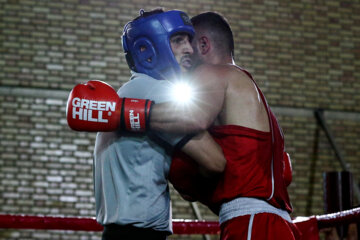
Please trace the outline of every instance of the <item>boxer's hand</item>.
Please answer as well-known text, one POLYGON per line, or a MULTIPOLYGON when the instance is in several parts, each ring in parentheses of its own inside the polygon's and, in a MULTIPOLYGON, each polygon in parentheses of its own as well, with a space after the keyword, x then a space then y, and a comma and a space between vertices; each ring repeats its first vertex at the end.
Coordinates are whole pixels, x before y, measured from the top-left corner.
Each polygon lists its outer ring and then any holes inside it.
POLYGON ((79 84, 74 87, 69 96, 66 109, 68 125, 74 130, 79 131, 86 131, 90 132, 99 131, 114 131, 120 128, 136 132, 142 132, 146 130, 150 116, 151 107, 153 103, 151 100, 124 98, 119 98, 115 90, 109 85, 101 81, 93 80, 83 84, 79 84))

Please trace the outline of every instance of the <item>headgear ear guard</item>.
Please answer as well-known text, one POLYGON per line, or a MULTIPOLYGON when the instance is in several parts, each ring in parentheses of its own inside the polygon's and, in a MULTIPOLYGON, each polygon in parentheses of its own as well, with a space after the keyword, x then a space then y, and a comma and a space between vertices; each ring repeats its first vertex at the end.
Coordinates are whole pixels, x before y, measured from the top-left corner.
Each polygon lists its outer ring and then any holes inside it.
MULTIPOLYGON (((172 51, 170 43, 170 37, 176 33, 188 33, 192 39, 195 33, 190 20, 187 14, 181 11, 175 10, 166 12, 158 13, 146 17, 142 17, 128 23, 124 28, 122 39, 123 48, 126 55, 127 62, 131 70, 137 72, 146 74, 156 79, 171 79, 181 74, 181 69, 172 51)), ((140 11, 141 16, 143 12, 140 11)))

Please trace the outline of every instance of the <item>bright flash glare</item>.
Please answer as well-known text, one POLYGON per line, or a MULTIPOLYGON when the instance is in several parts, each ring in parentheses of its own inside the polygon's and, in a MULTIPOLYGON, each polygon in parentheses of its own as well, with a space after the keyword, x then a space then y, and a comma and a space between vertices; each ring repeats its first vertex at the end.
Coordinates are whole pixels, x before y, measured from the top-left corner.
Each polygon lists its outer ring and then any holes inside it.
POLYGON ((191 86, 188 83, 184 82, 178 82, 173 85, 172 94, 174 100, 178 103, 184 104, 189 103, 190 103, 193 97, 193 90, 191 86))

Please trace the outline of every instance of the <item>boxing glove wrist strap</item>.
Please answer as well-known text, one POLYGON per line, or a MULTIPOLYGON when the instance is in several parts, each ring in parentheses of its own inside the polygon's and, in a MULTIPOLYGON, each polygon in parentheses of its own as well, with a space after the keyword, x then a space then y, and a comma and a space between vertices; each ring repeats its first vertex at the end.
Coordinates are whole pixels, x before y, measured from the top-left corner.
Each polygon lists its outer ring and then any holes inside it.
POLYGON ((122 104, 121 121, 121 128, 133 132, 142 132, 147 131, 149 127, 150 115, 152 106, 154 102, 150 100, 144 99, 123 98, 122 104))

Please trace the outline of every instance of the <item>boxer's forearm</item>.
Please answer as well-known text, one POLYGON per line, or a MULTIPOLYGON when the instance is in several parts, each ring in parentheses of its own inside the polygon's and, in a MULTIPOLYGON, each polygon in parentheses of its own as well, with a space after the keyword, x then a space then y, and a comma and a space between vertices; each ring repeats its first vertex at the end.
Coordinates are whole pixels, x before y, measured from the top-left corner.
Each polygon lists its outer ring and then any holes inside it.
POLYGON ((202 131, 207 129, 214 121, 216 117, 216 113, 211 112, 202 110, 196 111, 184 107, 180 107, 176 103, 170 102, 165 102, 167 103, 156 104, 153 106, 150 119, 150 129, 157 131, 162 131, 176 133, 192 133, 202 131))
POLYGON ((214 83, 212 84, 207 83, 199 87, 198 83, 197 92, 196 90, 192 101, 185 104, 179 103, 174 101, 163 103, 153 105, 150 120, 150 129, 157 131, 162 131, 178 133, 190 133, 202 131, 208 129, 215 121, 223 106, 225 93, 225 89, 223 85, 214 83))
POLYGON ((193 95, 191 100, 184 103, 175 101, 153 105, 150 122, 150 129, 161 131, 187 133, 197 132, 208 129, 214 122, 221 110, 222 110, 225 99, 227 85, 225 81, 220 80, 218 74, 214 74, 211 72, 212 66, 206 66, 200 67, 193 74, 191 84, 193 88, 193 95))
POLYGON ((199 165, 199 169, 201 174, 206 177, 211 177, 224 171, 226 166, 226 160, 221 148, 213 139, 210 134, 206 131, 202 131, 190 140, 183 146, 181 150, 194 160, 199 165))

